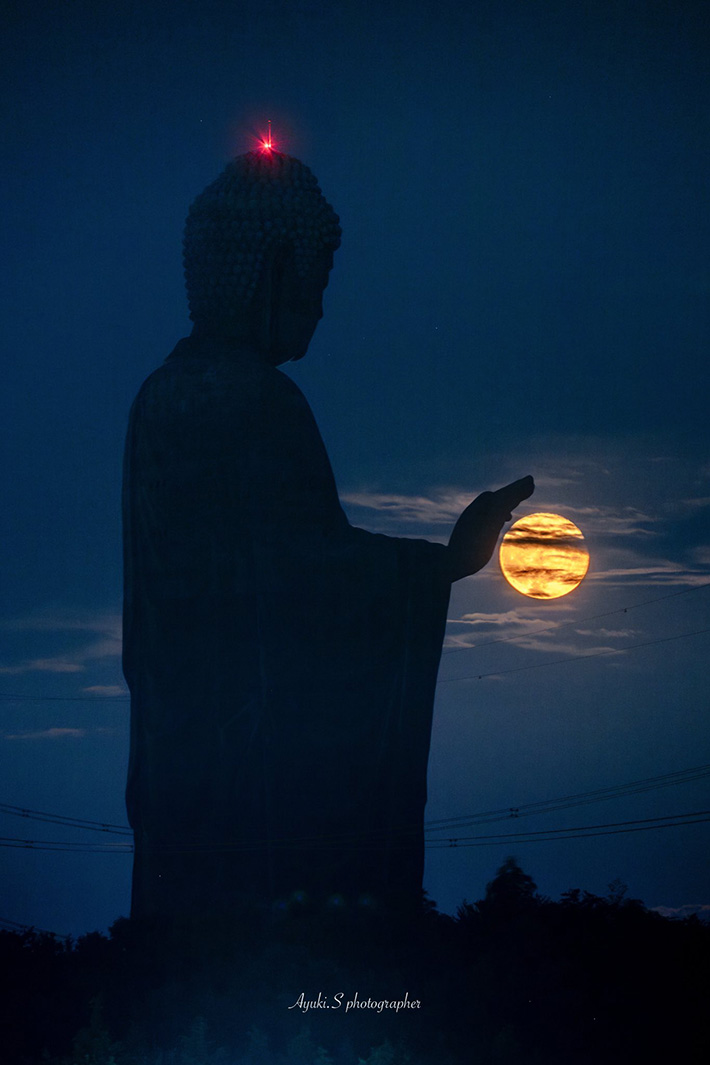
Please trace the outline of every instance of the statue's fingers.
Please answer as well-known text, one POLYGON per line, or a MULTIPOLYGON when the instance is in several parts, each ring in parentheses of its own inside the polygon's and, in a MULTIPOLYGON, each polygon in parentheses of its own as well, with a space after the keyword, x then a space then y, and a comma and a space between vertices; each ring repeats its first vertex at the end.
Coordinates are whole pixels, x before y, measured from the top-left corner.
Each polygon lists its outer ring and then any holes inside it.
POLYGON ((512 512, 519 503, 530 496, 534 490, 534 482, 532 476, 527 476, 501 488, 494 493, 508 513, 506 520, 510 520, 512 512))

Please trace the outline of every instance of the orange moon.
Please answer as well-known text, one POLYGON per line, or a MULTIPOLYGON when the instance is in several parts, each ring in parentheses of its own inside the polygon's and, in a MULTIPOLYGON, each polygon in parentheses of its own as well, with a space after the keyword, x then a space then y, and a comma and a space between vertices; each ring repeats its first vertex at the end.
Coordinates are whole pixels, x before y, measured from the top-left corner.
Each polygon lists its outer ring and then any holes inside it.
POLYGON ((573 522, 559 515, 547 513, 536 513, 524 517, 515 522, 506 533, 501 543, 499 557, 502 572, 512 587, 526 596, 539 599, 559 598, 574 590, 585 577, 589 564, 589 554, 585 546, 582 532, 573 522))

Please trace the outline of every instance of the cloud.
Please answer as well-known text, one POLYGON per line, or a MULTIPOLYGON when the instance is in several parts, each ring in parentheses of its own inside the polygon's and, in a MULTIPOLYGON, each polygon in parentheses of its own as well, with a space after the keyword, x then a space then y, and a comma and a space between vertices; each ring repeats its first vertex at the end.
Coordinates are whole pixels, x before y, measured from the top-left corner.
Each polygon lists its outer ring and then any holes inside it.
POLYGON ((686 918, 695 915, 704 920, 710 920, 710 904, 688 904, 678 907, 659 906, 651 908, 652 912, 656 912, 665 917, 672 918, 686 918))
POLYGON ((108 658, 120 657, 122 649, 122 621, 120 613, 103 612, 92 615, 83 615, 70 611, 56 611, 3 620, 0 624, 0 628, 7 632, 22 633, 41 633, 61 638, 76 634, 94 634, 94 639, 82 641, 71 651, 59 655, 28 658, 12 664, 0 665, 0 675, 18 675, 30 673, 76 673, 85 671, 87 664, 108 658))
POLYGON ((451 526, 477 493, 467 490, 442 488, 434 491, 432 496, 420 495, 414 496, 365 491, 341 493, 341 500, 345 505, 361 511, 367 511, 376 516, 381 525, 384 517, 386 525, 415 526, 427 528, 443 525, 451 526))
POLYGON ((692 587, 705 585, 710 578, 708 571, 695 571, 682 564, 669 561, 657 561, 622 567, 601 569, 588 573, 586 580, 603 583, 608 587, 617 587, 635 585, 651 585, 657 588, 683 586, 692 587))
POLYGON ((0 666, 0 675, 15 675, 33 672, 72 673, 84 671, 84 666, 78 662, 63 658, 48 658, 27 660, 14 666, 0 666))
MULTIPOLYGON (((342 503, 354 510, 353 520, 386 525, 388 529, 414 527, 424 530, 446 525, 449 529, 478 492, 453 486, 431 487, 427 494, 411 495, 377 492, 368 490, 345 492, 341 494, 342 503)), ((534 500, 526 505, 532 512, 557 513, 569 518, 579 525, 584 535, 602 536, 611 538, 640 537, 650 538, 659 534, 658 527, 666 521, 664 515, 656 515, 632 506, 575 505, 567 502, 545 501, 538 511, 534 511, 534 500)), ((535 480, 538 491, 548 482, 552 485, 566 483, 570 478, 541 478, 535 480)))
MULTIPOLYGON (((539 615, 533 613, 527 616, 523 610, 515 609, 507 611, 490 613, 480 612, 465 613, 459 618, 448 618, 447 623, 450 627, 463 625, 464 631, 448 632, 444 645, 447 650, 465 649, 495 643, 513 641, 517 643, 524 636, 531 636, 541 629, 555 629, 567 623, 564 619, 542 621, 539 615)), ((568 604, 555 604, 554 609, 567 613, 572 609, 568 604)))
POLYGON ((540 651, 570 656, 609 654, 616 652, 621 654, 625 648, 618 648, 605 643, 590 644, 574 640, 575 633, 571 633, 568 639, 554 641, 550 633, 542 633, 538 635, 532 634, 523 636, 515 641, 515 645, 523 650, 540 651))
POLYGON ((683 506, 691 510, 700 510, 710 507, 710 496, 702 497, 687 498, 679 501, 679 505, 683 506))
POLYGON ((534 479, 535 481, 536 490, 551 488, 556 488, 571 485, 575 485, 579 483, 583 475, 581 471, 572 471, 566 476, 556 476, 544 474, 536 474, 534 479))
MULTIPOLYGON (((619 629, 599 628, 572 628, 574 617, 542 621, 538 615, 527 616, 521 609, 497 613, 467 613, 458 618, 448 619, 449 626, 464 626, 464 632, 448 632, 445 643, 445 652, 485 647, 493 644, 510 643, 523 650, 573 656, 620 653, 624 650, 609 642, 616 640, 633 641, 643 635, 643 630, 630 628, 619 629), (560 637, 561 628, 565 634, 560 637)), ((568 606, 568 611, 573 614, 573 608, 568 606)))
POLYGON ((82 688, 83 693, 104 697, 121 697, 128 696, 129 692, 124 686, 117 684, 111 684, 107 685, 92 685, 82 688))
POLYGON ((585 536, 593 535, 613 538, 634 536, 650 538, 659 534, 659 530, 654 527, 665 523, 665 517, 661 515, 654 515, 631 506, 615 507, 611 506, 591 505, 576 506, 565 503, 551 502, 544 510, 572 518, 579 526, 585 536))
POLYGON ((43 730, 9 734, 4 735, 4 739, 13 741, 22 740, 48 740, 81 739, 91 734, 110 735, 115 734, 116 730, 108 727, 98 727, 89 729, 68 727, 53 727, 43 730))
POLYGON ((535 623, 539 625, 539 620, 533 617, 527 618, 518 610, 510 610, 505 612, 489 613, 479 612, 465 613, 459 618, 448 618, 448 623, 497 628, 506 625, 522 625, 535 623))
POLYGON ((99 612, 87 615, 67 608, 33 613, 25 616, 0 620, 0 629, 13 632, 37 631, 42 632, 59 632, 82 631, 115 635, 121 632, 121 614, 114 612, 99 612))
POLYGON ((4 737, 7 740, 30 740, 61 739, 70 738, 74 739, 83 738, 86 734, 88 730, 80 728, 54 727, 45 730, 13 734, 9 734, 4 737))
POLYGON ((607 629, 602 627, 596 630, 590 629, 577 629, 573 630, 579 635, 584 636, 595 636, 608 638, 631 639, 636 638, 642 634, 641 630, 628 628, 615 630, 607 629))

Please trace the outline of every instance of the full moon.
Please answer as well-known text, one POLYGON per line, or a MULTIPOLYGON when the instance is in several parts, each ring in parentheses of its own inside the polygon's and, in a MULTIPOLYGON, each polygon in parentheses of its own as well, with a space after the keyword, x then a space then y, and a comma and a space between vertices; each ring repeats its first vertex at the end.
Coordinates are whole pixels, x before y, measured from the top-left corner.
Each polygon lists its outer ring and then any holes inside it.
POLYGON ((558 598, 574 590, 586 575, 589 563, 589 554, 584 544, 583 534, 573 522, 559 515, 547 513, 537 513, 521 518, 512 525, 502 540, 499 555, 501 569, 506 579, 516 590, 529 597, 540 599, 558 598))

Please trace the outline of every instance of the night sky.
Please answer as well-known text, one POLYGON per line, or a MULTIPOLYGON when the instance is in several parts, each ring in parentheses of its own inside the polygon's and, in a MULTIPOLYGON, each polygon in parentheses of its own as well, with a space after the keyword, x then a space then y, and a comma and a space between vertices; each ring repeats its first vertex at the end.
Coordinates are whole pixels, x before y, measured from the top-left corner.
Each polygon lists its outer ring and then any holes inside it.
MULTIPOLYGON (((443 911, 480 897, 498 865, 512 853, 552 898, 575 885, 603 895, 617 876, 650 907, 710 907, 709 822, 688 815, 710 810, 707 775, 667 777, 710 762, 707 653, 710 640, 710 456, 708 452, 710 15, 705 2, 525 0, 322 2, 299 0, 7 3, 3 39, 4 374, 0 420, 5 460, 0 675, 0 804, 123 826, 129 706, 120 666, 122 448, 129 406, 142 381, 190 330, 180 262, 182 229, 188 204, 234 155, 249 150, 271 118, 276 146, 309 164, 341 218, 343 237, 325 299, 325 314, 305 360, 287 368, 312 404, 352 523, 390 534, 445 539, 459 511, 476 493, 532 472, 537 492, 518 512, 557 511, 580 525, 591 553, 590 573, 578 590, 555 603, 526 599, 506 584, 496 564, 454 586, 435 711, 427 818, 435 820, 502 810, 654 778, 667 785, 439 832, 442 838, 570 829, 564 839, 484 840, 429 850, 425 886, 443 911), (579 838, 581 827, 603 825, 628 831, 579 838)), ((0 918, 67 934, 105 928, 129 909, 130 854, 31 850, 17 840, 124 845, 130 838, 16 817, 0 809, 3 864, 0 918)))

